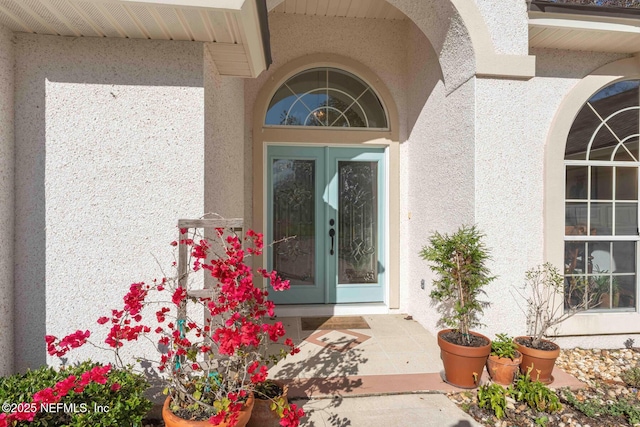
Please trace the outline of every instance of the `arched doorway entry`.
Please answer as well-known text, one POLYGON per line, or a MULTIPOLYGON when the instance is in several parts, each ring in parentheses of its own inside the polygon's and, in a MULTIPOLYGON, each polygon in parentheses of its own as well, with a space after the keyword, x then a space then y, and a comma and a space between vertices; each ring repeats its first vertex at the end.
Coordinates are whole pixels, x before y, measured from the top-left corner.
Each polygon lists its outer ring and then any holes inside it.
POLYGON ((373 73, 354 61, 332 55, 323 55, 313 60, 303 58, 283 67, 262 90, 257 100, 254 115, 254 141, 254 222, 259 221, 266 233, 267 241, 274 242, 265 253, 262 264, 279 272, 282 277, 291 281, 291 291, 271 294, 274 301, 281 304, 314 304, 379 303, 388 306, 397 298, 397 238, 389 238, 392 230, 397 230, 398 202, 396 195, 398 158, 397 113, 390 96, 373 73))

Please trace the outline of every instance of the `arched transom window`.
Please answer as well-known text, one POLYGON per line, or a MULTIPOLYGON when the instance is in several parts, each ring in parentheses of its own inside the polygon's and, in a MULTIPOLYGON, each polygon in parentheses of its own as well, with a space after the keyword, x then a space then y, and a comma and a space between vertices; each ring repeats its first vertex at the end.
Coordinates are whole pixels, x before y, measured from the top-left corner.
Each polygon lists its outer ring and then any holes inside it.
POLYGON ((265 125, 280 126, 302 126, 388 129, 387 117, 383 106, 379 98, 370 86, 362 80, 349 72, 333 68, 313 68, 297 74, 287 80, 276 92, 270 102, 265 120, 265 125))
POLYGON ((596 310, 636 311, 638 298, 638 215, 640 154, 639 149, 640 121, 640 80, 627 80, 614 83, 602 89, 590 98, 577 115, 568 136, 565 154, 565 305, 573 304, 582 299, 590 302, 590 308, 596 310))

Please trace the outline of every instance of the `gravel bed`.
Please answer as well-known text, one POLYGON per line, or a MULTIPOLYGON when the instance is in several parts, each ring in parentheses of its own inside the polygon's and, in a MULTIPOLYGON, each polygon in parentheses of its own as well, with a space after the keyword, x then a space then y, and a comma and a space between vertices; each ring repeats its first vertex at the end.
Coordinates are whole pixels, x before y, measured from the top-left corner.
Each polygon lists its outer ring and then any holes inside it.
MULTIPOLYGON (((629 386, 622 381, 621 373, 629 368, 640 367, 640 348, 607 350, 593 349, 576 349, 562 350, 555 365, 585 383, 586 387, 573 392, 578 402, 591 404, 598 403, 609 407, 624 400, 640 412, 640 390, 629 386)), ((451 393, 447 396, 484 426, 507 427, 613 427, 624 426, 640 427, 640 423, 632 424, 623 416, 615 416, 596 414, 589 417, 564 399, 562 391, 557 391, 563 404, 562 411, 551 414, 534 411, 524 404, 512 400, 508 401, 507 415, 499 421, 491 411, 479 408, 476 402, 476 391, 468 391, 460 393, 451 393)))

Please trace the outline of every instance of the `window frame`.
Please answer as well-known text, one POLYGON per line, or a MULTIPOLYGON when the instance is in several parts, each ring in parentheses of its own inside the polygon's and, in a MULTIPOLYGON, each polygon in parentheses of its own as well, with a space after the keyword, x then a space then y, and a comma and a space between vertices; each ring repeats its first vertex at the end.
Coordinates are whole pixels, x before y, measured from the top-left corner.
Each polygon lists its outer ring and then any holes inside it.
MULTIPOLYGON (((290 76, 275 89, 269 99, 264 116, 262 127, 272 129, 321 129, 324 131, 332 130, 353 131, 381 131, 385 132, 390 130, 390 123, 391 119, 387 108, 381 96, 376 90, 373 85, 361 76, 343 68, 328 66, 317 66, 304 69, 290 76), (328 77, 330 71, 342 74, 351 78, 357 81, 366 87, 359 96, 355 97, 340 90, 340 92, 351 97, 355 101, 346 109, 350 109, 354 104, 359 105, 366 117, 366 110, 356 101, 368 91, 373 95, 378 102, 386 124, 386 127, 372 127, 368 126, 368 120, 364 120, 367 125, 363 127, 323 126, 315 126, 304 124, 300 125, 272 124, 267 124, 267 118, 273 99, 282 88, 288 88, 293 96, 298 99, 289 107, 289 112, 294 104, 299 101, 306 106, 301 100, 303 96, 319 90, 325 90, 328 96, 329 91, 339 91, 338 89, 330 87, 330 82, 328 77), (326 72, 326 83, 324 87, 315 87, 311 90, 301 93, 296 93, 288 86, 288 82, 303 74, 315 71, 322 71, 326 72)), ((313 111, 309 109, 309 116, 318 108, 314 108, 313 111)), ((344 116, 344 111, 340 113, 344 116)))
MULTIPOLYGON (((547 134, 544 152, 544 168, 542 172, 544 177, 543 230, 543 242, 544 252, 541 261, 547 261, 559 267, 564 266, 565 188, 565 167, 564 163, 566 143, 572 124, 578 113, 587 101, 602 88, 621 80, 640 79, 640 60, 636 58, 624 58, 605 65, 595 70, 590 74, 574 82, 568 82, 566 93, 559 103, 547 134)), ((640 333, 640 312, 599 312, 585 311, 570 318, 549 334, 560 337, 581 336, 601 336, 640 333)))

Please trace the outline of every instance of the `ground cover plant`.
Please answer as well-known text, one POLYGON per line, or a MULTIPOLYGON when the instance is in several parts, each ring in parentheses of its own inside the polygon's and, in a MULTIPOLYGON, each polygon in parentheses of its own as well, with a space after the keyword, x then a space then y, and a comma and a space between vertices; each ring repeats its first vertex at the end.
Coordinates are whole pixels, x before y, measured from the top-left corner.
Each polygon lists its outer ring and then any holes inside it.
POLYGON ((562 351, 556 365, 585 383, 584 387, 575 389, 561 388, 556 390, 537 384, 532 380, 521 383, 522 398, 513 395, 518 383, 511 387, 504 388, 496 384, 484 384, 475 392, 452 393, 448 396, 463 410, 471 415, 483 426, 504 427, 535 427, 542 426, 575 427, 579 426, 600 427, 640 427, 640 389, 634 385, 640 365, 640 348, 630 347, 625 349, 603 350, 567 349, 562 351), (546 404, 540 405, 541 397, 546 395, 546 404), (533 406, 524 399, 526 395, 533 406))

